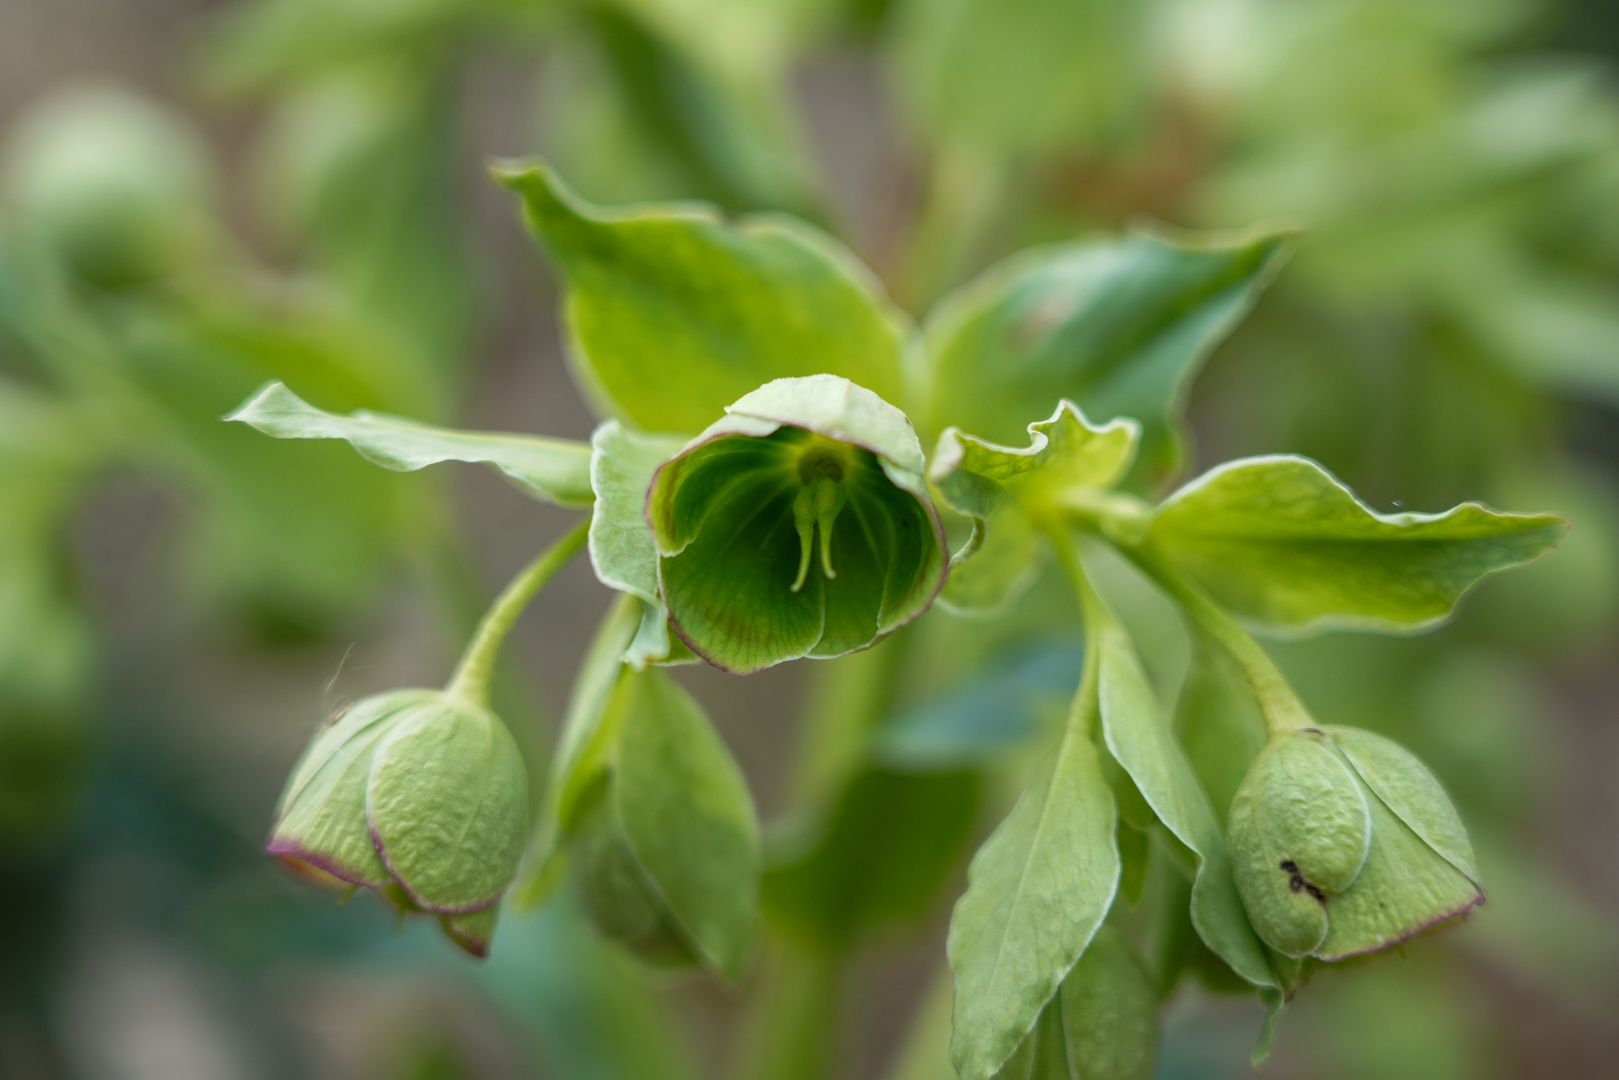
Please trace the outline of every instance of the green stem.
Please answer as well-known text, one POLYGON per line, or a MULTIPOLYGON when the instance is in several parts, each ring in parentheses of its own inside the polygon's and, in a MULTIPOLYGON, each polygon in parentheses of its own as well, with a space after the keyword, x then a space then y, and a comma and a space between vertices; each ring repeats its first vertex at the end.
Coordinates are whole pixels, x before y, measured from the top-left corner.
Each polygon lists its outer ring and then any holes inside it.
POLYGON ((1270 736, 1314 726, 1314 721, 1266 651, 1229 615, 1199 590, 1179 576, 1143 545, 1117 544, 1118 550, 1174 598, 1196 624, 1222 646, 1235 660, 1255 693, 1270 736))
POLYGON ((537 557, 512 580, 485 613, 446 688, 446 693, 482 707, 488 708, 490 681, 498 653, 513 625, 535 595, 585 544, 590 520, 588 516, 537 557))
POLYGON ((756 1011, 750 1018, 737 1074, 738 1080, 821 1080, 831 1074, 838 1049, 838 1016, 848 959, 842 954, 818 954, 800 951, 778 942, 767 956, 756 1011))

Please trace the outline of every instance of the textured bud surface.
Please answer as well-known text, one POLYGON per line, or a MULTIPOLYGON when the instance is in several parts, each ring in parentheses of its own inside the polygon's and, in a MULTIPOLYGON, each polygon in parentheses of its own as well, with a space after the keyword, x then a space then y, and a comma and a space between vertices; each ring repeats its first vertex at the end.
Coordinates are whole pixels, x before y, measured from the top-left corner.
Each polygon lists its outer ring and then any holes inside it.
POLYGON ((1458 816, 1437 781, 1413 756, 1388 740, 1354 729, 1292 731, 1276 736, 1254 763, 1232 801, 1229 836, 1238 888, 1256 930, 1270 946, 1290 956, 1336 960, 1379 950, 1461 914, 1482 900, 1472 868, 1472 852, 1458 816))

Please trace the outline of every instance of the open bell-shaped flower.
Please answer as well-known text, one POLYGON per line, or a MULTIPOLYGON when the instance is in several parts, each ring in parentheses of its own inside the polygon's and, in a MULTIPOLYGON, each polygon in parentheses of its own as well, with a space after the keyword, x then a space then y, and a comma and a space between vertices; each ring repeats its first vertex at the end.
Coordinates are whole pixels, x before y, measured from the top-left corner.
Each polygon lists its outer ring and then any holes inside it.
POLYGON ((744 673, 803 656, 832 657, 865 647, 925 611, 943 583, 948 563, 942 529, 926 491, 921 447, 904 413, 841 376, 818 375, 776 380, 741 398, 716 422, 657 469, 648 491, 646 513, 659 557, 659 587, 673 627, 695 653, 722 669, 744 673))
POLYGON ((1483 900, 1471 846, 1459 817, 1438 781, 1417 758, 1391 740, 1356 728, 1303 728, 1276 735, 1255 760, 1234 797, 1229 816, 1229 839, 1238 889, 1256 931, 1269 945, 1285 955, 1335 961, 1380 950, 1463 915, 1483 900))
POLYGON ((527 774, 519 750, 504 724, 490 711, 451 693, 411 688, 359 700, 317 733, 289 778, 265 850, 318 881, 374 890, 402 913, 433 913, 454 943, 477 956, 485 956, 494 924, 495 906, 516 873, 527 837, 527 774))

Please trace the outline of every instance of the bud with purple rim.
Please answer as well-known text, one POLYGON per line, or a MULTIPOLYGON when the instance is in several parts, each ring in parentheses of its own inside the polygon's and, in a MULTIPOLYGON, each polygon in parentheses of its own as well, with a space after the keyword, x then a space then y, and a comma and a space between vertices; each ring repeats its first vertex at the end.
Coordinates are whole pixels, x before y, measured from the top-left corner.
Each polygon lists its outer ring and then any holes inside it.
POLYGON ((515 875, 524 850, 527 831, 527 775, 521 756, 505 725, 493 713, 458 696, 439 691, 416 689, 379 694, 357 702, 318 732, 288 780, 266 848, 294 868, 323 881, 373 890, 403 913, 434 913, 453 942, 474 955, 485 956, 493 929, 495 906, 515 875))

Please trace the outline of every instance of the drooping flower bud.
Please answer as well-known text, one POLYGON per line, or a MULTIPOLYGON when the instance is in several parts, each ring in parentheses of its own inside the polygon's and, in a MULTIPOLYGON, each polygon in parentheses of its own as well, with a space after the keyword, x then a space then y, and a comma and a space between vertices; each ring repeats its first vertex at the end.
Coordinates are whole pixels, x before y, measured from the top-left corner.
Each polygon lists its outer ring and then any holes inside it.
POLYGON ((909 422, 902 413, 869 391, 834 375, 774 380, 736 402, 727 413, 658 469, 647 493, 647 516, 659 556, 659 586, 674 628, 696 653, 722 669, 744 673, 803 656, 834 657, 866 646, 925 611, 943 583, 947 562, 943 534, 922 478, 923 454, 909 422))
POLYGON ((1254 762, 1231 803, 1229 837, 1237 886, 1256 931, 1270 946, 1287 955, 1333 961, 1378 951, 1464 914, 1483 900, 1470 844, 1457 813, 1439 783, 1418 759, 1390 740, 1355 728, 1298 729, 1275 736, 1254 762))
POLYGON ((457 696, 433 690, 401 690, 360 700, 317 733, 287 783, 266 850, 310 876, 326 875, 346 885, 376 890, 403 912, 438 914, 449 937, 471 953, 484 955, 494 923, 493 908, 514 877, 524 849, 527 830, 527 775, 519 750, 502 722, 492 713, 457 696))

